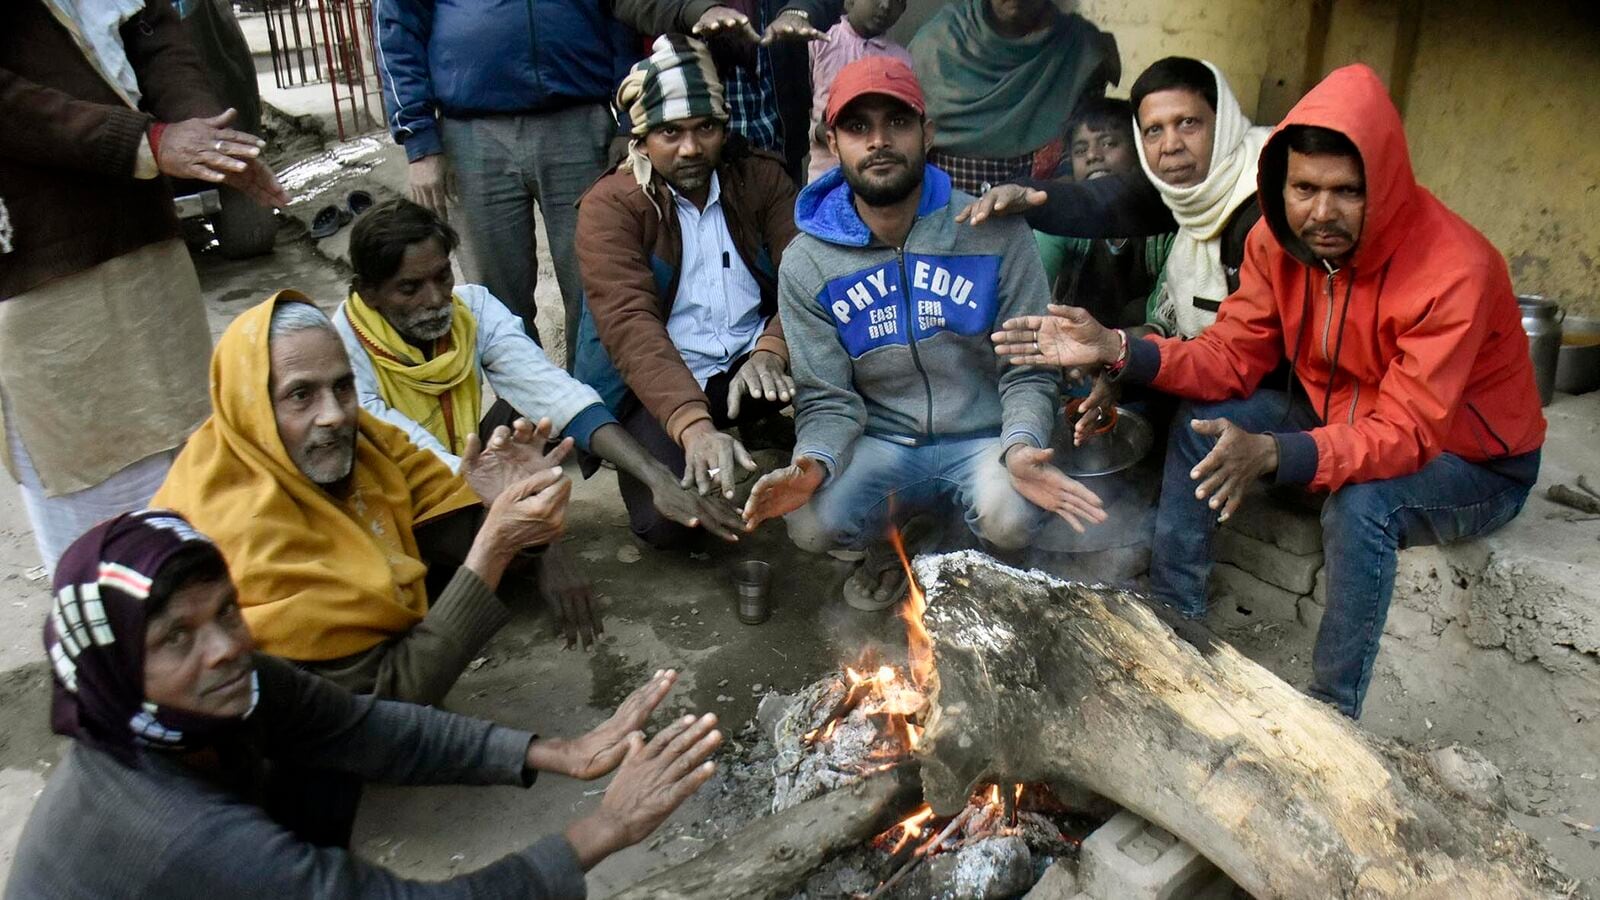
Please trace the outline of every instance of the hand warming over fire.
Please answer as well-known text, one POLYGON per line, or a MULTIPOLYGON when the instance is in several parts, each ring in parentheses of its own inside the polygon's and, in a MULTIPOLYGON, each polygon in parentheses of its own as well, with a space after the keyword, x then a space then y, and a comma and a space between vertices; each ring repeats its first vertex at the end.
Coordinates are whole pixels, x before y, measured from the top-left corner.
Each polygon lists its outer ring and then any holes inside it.
POLYGON ((1016 444, 1006 452, 1005 463, 1015 489, 1035 505, 1060 516, 1077 532, 1083 533, 1085 523, 1093 524, 1105 521, 1106 515, 1099 497, 1079 482, 1071 478, 1050 462, 1055 451, 1016 444))
POLYGON ((1195 492, 1197 499, 1207 500, 1211 510, 1220 510, 1218 521, 1227 521, 1238 508, 1251 484, 1260 478, 1277 470, 1279 461, 1277 440, 1270 435, 1249 433, 1227 419, 1191 420, 1190 426, 1196 434, 1217 437, 1216 446, 1191 470, 1190 477, 1200 483, 1195 492))
POLYGON ((1050 304, 1048 316, 1027 316, 1009 319, 991 337, 996 353, 1015 365, 1040 365, 1062 367, 1110 365, 1117 362, 1123 351, 1122 340, 1115 330, 1105 328, 1085 309, 1050 304))
POLYGON ((789 466, 771 472, 761 478, 753 488, 743 510, 745 529, 751 532, 764 521, 785 515, 805 505, 823 482, 825 475, 823 465, 813 457, 801 456, 789 466))
POLYGON ((571 825, 564 833, 585 871, 610 854, 647 838, 672 812, 699 789, 715 773, 715 764, 708 760, 723 740, 714 714, 683 716, 646 743, 639 730, 627 734, 625 755, 597 811, 571 825))
POLYGON ((629 747, 628 738, 642 729, 650 716, 676 683, 677 675, 675 670, 656 670, 652 679, 633 691, 606 722, 578 738, 536 738, 528 745, 527 766, 532 769, 560 774, 583 780, 592 780, 610 773, 621 763, 629 747))

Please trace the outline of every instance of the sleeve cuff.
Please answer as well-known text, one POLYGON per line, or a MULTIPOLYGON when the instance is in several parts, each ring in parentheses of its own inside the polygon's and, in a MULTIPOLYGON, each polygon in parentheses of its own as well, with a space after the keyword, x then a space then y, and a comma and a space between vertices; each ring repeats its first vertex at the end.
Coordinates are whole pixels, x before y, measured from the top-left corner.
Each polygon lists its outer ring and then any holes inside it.
POLYGON ((1309 432, 1300 431, 1272 434, 1278 445, 1279 461, 1275 479, 1277 484, 1306 484, 1314 479, 1318 466, 1318 450, 1314 439, 1309 432))
POLYGON ((535 735, 519 730, 496 725, 492 727, 487 740, 488 746, 487 758, 495 771, 501 773, 500 783, 508 785, 520 785, 525 788, 533 785, 538 772, 527 764, 528 749, 535 735))
POLYGON ((1002 442, 1002 451, 1000 455, 1000 460, 1003 466, 1006 457, 1012 447, 1019 445, 1023 445, 1038 449, 1044 447, 1044 441, 1031 431, 1024 429, 1015 429, 1007 433, 1002 442))
POLYGON ((753 351, 765 351, 777 354, 784 360, 786 366, 789 362, 789 356, 786 342, 783 338, 768 334, 763 334, 757 341, 753 351))
POLYGON ((705 402, 695 401, 684 404, 671 414, 665 424, 667 433, 681 448, 683 432, 689 427, 703 420, 709 422, 712 418, 708 406, 705 402))
POLYGON ((413 130, 398 139, 402 144, 406 153, 408 162, 415 162, 426 157, 443 153, 442 143, 436 127, 430 126, 423 129, 413 130))
POLYGON ((531 895, 567 898, 583 898, 588 895, 584 872, 580 864, 575 850, 565 837, 558 833, 543 838, 521 852, 522 856, 541 884, 528 887, 542 887, 543 891, 533 890, 531 895))
POLYGON ((1128 358, 1122 370, 1112 377, 1113 382, 1131 384, 1148 384, 1154 381, 1159 372, 1161 361, 1160 348, 1155 342, 1144 338, 1138 338, 1128 341, 1128 358))
POLYGON ((825 486, 831 482, 835 476, 838 465, 834 455, 822 449, 797 446, 792 455, 792 460, 797 460, 803 457, 809 457, 819 462, 822 466, 824 473, 824 478, 822 483, 819 487, 825 486))
POLYGON ((562 437, 572 437, 579 449, 590 453, 590 441, 595 431, 607 424, 615 424, 617 421, 614 415, 601 403, 594 403, 584 408, 568 422, 562 432, 562 437))

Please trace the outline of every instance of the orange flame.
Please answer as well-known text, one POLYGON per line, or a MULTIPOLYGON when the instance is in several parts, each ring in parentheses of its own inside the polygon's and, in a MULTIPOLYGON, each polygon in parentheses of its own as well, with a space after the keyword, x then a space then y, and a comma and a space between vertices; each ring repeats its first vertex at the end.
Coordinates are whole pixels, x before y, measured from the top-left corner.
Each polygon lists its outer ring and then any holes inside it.
POLYGON ((908 577, 909 596, 901 611, 901 617, 907 626, 908 660, 912 682, 919 688, 925 687, 934 670, 931 637, 924 625, 924 615, 926 608, 926 599, 913 571, 899 530, 892 525, 887 535, 908 577))
POLYGON ((891 854, 897 852, 913 838, 922 836, 922 824, 933 816, 933 811, 929 805, 923 804, 919 809, 890 829, 890 833, 898 828, 901 832, 898 839, 890 849, 891 854))

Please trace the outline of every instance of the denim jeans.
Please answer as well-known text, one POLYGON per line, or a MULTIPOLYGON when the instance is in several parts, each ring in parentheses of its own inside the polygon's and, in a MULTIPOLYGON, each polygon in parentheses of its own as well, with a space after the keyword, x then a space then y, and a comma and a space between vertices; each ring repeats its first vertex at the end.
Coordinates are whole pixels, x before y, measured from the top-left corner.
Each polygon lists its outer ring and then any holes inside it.
POLYGON ((567 371, 572 371, 572 354, 582 302, 582 287, 575 249, 578 198, 605 168, 605 154, 615 126, 605 103, 595 103, 550 112, 440 120, 440 134, 458 191, 457 206, 464 239, 463 270, 468 281, 483 284, 522 320, 528 333, 541 343, 535 319, 535 292, 538 274, 535 203, 543 220, 564 309, 567 371))
POLYGON ((1016 492, 1000 459, 1002 449, 998 437, 981 437, 911 447, 870 435, 861 435, 832 479, 805 506, 785 517, 792 540, 803 549, 818 553, 838 548, 863 550, 867 544, 883 539, 889 524, 891 502, 897 516, 958 504, 968 527, 982 540, 1005 551, 1025 547, 1051 515, 1016 492))
MULTIPOLYGON (((1521 509, 1533 485, 1445 452, 1414 473, 1391 479, 1349 484, 1329 495, 1321 513, 1327 605, 1313 650, 1313 680, 1308 692, 1355 718, 1360 714, 1394 587, 1397 550, 1406 547, 1444 543, 1490 532, 1513 518, 1521 509)), ((1151 565, 1151 589, 1155 597, 1191 619, 1204 616, 1216 513, 1195 496, 1189 472, 1210 451, 1215 439, 1194 434, 1190 420, 1224 418, 1249 431, 1260 433, 1305 430, 1319 423, 1303 397, 1290 405, 1284 391, 1261 390, 1250 397, 1213 404, 1184 404, 1174 421, 1164 471, 1151 565)))

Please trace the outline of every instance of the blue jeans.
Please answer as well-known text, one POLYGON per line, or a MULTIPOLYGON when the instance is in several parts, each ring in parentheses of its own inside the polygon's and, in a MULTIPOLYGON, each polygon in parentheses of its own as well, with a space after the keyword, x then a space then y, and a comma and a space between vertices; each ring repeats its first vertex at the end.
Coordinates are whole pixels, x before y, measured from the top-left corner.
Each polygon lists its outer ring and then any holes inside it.
MULTIPOLYGON (((1413 474, 1391 479, 1349 484, 1329 495, 1321 513, 1327 606, 1313 650, 1313 681, 1307 693, 1334 705, 1352 718, 1358 717, 1369 683, 1394 585, 1397 552, 1400 548, 1449 542, 1490 532, 1513 518, 1523 506, 1537 471, 1537 451, 1527 461, 1527 481, 1444 452, 1413 474)), ((1251 397, 1211 404, 1183 404, 1173 423, 1157 515, 1151 569, 1153 596, 1189 618, 1200 618, 1206 612, 1206 587, 1212 564, 1211 543, 1217 514, 1196 497, 1189 472, 1211 449, 1215 439, 1194 434, 1190 420, 1224 418, 1249 431, 1263 433, 1305 430, 1319 424, 1315 413, 1301 397, 1286 410, 1286 393, 1261 389, 1251 397)))
POLYGON ((865 434, 857 440, 841 469, 805 506, 785 517, 791 538, 800 548, 819 553, 838 548, 859 549, 884 537, 889 523, 891 498, 896 516, 958 504, 971 531, 984 541, 1005 551, 1025 547, 1050 515, 1017 493, 1000 458, 1002 449, 998 437, 984 437, 911 447, 865 434))

